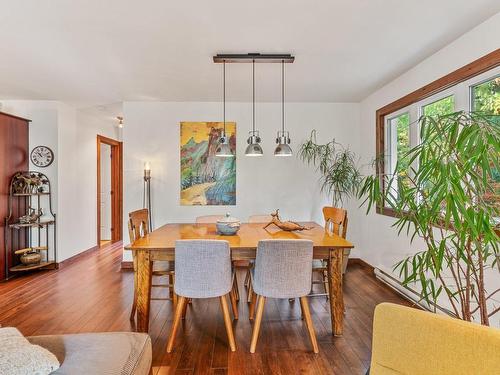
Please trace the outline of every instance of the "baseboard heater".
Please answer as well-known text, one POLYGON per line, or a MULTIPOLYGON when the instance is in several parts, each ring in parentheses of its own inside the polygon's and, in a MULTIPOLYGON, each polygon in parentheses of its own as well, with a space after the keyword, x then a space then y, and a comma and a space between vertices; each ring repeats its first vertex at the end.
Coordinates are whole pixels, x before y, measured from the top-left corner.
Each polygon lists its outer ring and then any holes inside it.
POLYGON ((434 303, 428 303, 420 299, 420 294, 416 291, 408 286, 404 285, 397 279, 391 275, 382 270, 375 268, 374 273, 377 279, 381 281, 393 289, 404 297, 412 302, 416 305, 425 310, 435 312, 433 311, 438 310, 447 315, 453 315, 451 311, 438 305, 434 303))

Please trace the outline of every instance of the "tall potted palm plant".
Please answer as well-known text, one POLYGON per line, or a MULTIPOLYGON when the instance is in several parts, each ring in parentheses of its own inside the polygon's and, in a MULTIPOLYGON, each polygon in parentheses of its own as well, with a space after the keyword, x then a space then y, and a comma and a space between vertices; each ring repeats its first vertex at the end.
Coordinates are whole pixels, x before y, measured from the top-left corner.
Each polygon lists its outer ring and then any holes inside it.
MULTIPOLYGON (((361 180, 361 175, 357 163, 357 158, 355 153, 334 140, 324 144, 318 144, 316 137, 316 130, 313 130, 308 140, 304 142, 300 145, 298 156, 304 162, 315 167, 320 172, 320 177, 321 191, 327 194, 331 199, 333 207, 342 207, 345 200, 352 197, 356 197, 361 180)), ((350 254, 350 249, 345 249, 344 253, 343 272, 345 272, 347 265, 347 261, 350 254)))
POLYGON ((398 262, 393 269, 399 273, 404 285, 419 285, 421 299, 433 307, 447 299, 453 316, 468 321, 476 320, 485 325, 489 325, 490 318, 500 311, 500 307, 493 302, 495 294, 500 294, 499 284, 485 285, 485 272, 497 272, 495 265, 498 261, 499 238, 496 226, 500 212, 498 183, 500 167, 500 129, 497 118, 473 113, 458 112, 449 115, 434 117, 423 117, 419 120, 421 143, 407 151, 396 165, 394 174, 384 174, 379 165, 379 174, 365 177, 359 195, 364 198, 369 211, 375 207, 390 207, 397 218, 394 224, 399 233, 406 232, 413 239, 419 236, 426 246, 418 252, 398 262), (402 173, 402 165, 409 166, 407 173, 402 173))

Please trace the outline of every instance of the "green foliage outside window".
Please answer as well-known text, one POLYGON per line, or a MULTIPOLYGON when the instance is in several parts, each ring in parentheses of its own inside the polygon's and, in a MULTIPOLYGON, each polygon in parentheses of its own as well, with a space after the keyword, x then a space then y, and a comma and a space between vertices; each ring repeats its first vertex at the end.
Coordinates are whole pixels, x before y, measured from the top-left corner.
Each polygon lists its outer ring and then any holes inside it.
MULTIPOLYGON (((473 87, 472 90, 472 108, 474 112, 480 113, 484 115, 500 115, 500 76, 490 80, 473 87)), ((496 124, 500 124, 498 117, 492 117, 496 124)))

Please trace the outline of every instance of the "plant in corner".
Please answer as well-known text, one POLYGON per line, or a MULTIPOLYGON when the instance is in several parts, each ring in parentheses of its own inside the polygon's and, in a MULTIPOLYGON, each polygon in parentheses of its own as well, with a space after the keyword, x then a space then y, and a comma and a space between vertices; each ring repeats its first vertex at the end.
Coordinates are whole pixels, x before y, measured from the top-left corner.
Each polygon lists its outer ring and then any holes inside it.
MULTIPOLYGON (((316 138, 316 130, 313 130, 309 139, 300 145, 298 156, 304 162, 317 168, 321 175, 320 179, 321 187, 321 191, 326 193, 331 197, 333 207, 342 207, 344 200, 356 195, 361 181, 361 175, 357 166, 355 153, 333 140, 325 144, 318 144, 316 138)), ((343 273, 346 272, 348 258, 350 254, 350 249, 344 249, 343 253, 344 257, 343 262, 343 273)))
MULTIPOLYGON (((500 127, 494 123, 499 120, 473 113, 457 112, 449 115, 434 117, 423 117, 419 120, 421 143, 408 151, 397 161, 394 175, 384 174, 383 167, 377 163, 379 174, 365 177, 359 195, 365 198, 369 211, 374 207, 387 207, 393 210, 397 219, 394 224, 399 233, 406 232, 413 239, 417 236, 423 239, 425 246, 423 250, 402 260, 393 267, 398 271, 404 285, 420 284, 420 299, 435 307, 440 298, 448 300, 451 307, 450 315, 471 322, 477 315, 481 324, 489 325, 490 318, 500 310, 493 302, 493 298, 500 290, 487 290, 485 283, 485 273, 490 266, 495 271, 500 239, 495 229, 496 218, 500 216, 498 181, 498 172, 500 168, 500 127), (408 166, 408 171, 402 171, 402 165, 408 166)), ((498 288, 497 284, 489 287, 498 288)))
POLYGON ((316 138, 316 130, 313 130, 309 139, 301 144, 299 150, 299 158, 308 165, 312 165, 317 168, 320 173, 321 191, 327 193, 332 199, 332 206, 337 207, 342 206, 345 199, 356 195, 361 181, 361 175, 357 166, 355 153, 334 140, 324 144, 318 144, 316 138))

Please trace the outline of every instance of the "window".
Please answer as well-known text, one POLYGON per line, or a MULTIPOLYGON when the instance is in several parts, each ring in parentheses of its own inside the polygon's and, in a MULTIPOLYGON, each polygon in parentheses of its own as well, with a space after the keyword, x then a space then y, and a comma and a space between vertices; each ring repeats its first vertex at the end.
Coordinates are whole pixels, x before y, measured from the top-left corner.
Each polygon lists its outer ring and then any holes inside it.
POLYGON ((411 146, 410 139, 410 113, 405 112, 388 119, 386 126, 386 136, 387 142, 385 168, 386 175, 392 175, 396 174, 397 178, 394 182, 396 186, 398 180, 403 183, 408 178, 409 164, 405 157, 406 153, 410 150, 411 146))
POLYGON ((439 116, 444 115, 455 112, 455 99, 454 95, 451 95, 435 101, 426 105, 422 106, 422 114, 426 116, 439 116))
MULTIPOLYGON (((486 115, 500 115, 500 74, 498 76, 473 86, 471 86, 471 109, 472 111, 486 115)), ((500 125, 500 118, 494 118, 498 124, 500 125)))
MULTIPOLYGON (((500 126, 500 53, 493 52, 480 59, 451 73, 412 93, 382 108, 377 111, 377 155, 383 155, 383 168, 377 170, 385 173, 382 189, 390 189, 396 198, 399 186, 410 178, 412 167, 417 169, 418 165, 409 165, 409 161, 405 159, 405 154, 412 148, 419 144, 419 117, 424 116, 440 116, 459 111, 472 111, 488 116, 493 116, 500 126)), ((390 215, 394 214, 388 207, 378 209, 379 213, 390 215)))

